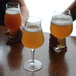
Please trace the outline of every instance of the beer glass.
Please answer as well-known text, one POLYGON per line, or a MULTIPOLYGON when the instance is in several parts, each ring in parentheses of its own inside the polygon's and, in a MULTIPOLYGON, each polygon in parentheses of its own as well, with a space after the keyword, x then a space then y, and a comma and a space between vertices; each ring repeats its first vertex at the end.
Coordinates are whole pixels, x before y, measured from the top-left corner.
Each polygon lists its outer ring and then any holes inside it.
POLYGON ((20 28, 22 20, 21 19, 20 6, 18 3, 9 2, 11 3, 7 3, 6 6, 5 19, 5 25, 9 28, 10 34, 9 38, 12 40, 15 38, 15 34, 16 34, 18 29, 20 28))
POLYGON ((26 19, 26 26, 25 24, 22 38, 22 42, 24 46, 31 49, 32 55, 32 59, 29 60, 25 62, 24 66, 24 70, 25 69, 29 71, 36 71, 41 69, 42 67, 42 63, 38 60, 34 59, 35 49, 41 47, 42 46, 44 42, 44 38, 41 26, 41 19, 38 17, 29 17, 27 21, 26 19))
POLYGON ((52 35, 57 38, 58 43, 56 47, 53 47, 54 51, 59 52, 63 51, 61 50, 65 48, 66 48, 66 40, 65 42, 66 37, 70 35, 72 31, 73 27, 73 22, 70 10, 66 9, 57 9, 54 13, 52 17, 51 23, 50 26, 50 30, 52 35))

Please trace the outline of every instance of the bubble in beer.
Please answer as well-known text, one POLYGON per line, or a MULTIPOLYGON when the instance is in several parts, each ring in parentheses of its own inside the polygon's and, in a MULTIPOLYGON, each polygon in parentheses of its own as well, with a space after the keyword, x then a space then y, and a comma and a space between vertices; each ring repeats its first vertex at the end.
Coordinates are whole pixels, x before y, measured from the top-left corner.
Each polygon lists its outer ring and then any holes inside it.
POLYGON ((62 24, 62 26, 67 25, 71 25, 73 21, 72 20, 71 16, 60 14, 62 15, 57 15, 52 17, 52 21, 51 21, 53 24, 61 26, 62 24))

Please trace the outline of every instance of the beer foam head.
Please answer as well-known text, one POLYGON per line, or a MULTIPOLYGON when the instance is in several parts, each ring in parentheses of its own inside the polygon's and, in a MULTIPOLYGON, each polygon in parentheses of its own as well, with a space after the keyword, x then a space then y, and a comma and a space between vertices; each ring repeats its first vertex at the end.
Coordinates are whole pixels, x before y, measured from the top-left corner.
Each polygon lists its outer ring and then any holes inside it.
POLYGON ((35 25, 31 26, 33 25, 27 25, 24 27, 24 31, 25 30, 29 32, 36 32, 41 31, 41 26, 35 25))
POLYGON ((64 25, 62 26, 67 25, 71 25, 73 21, 72 20, 71 16, 67 15, 60 14, 62 15, 57 15, 52 17, 52 21, 51 22, 56 25, 64 25))
POLYGON ((20 13, 19 9, 17 8, 8 8, 7 10, 6 8, 6 13, 9 14, 16 14, 20 13))

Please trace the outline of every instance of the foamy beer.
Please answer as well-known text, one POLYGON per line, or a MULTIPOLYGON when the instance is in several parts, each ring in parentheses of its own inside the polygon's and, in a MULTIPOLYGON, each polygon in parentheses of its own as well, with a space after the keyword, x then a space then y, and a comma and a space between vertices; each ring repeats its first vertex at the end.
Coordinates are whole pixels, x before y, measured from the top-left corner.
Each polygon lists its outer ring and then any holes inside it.
POLYGON ((22 44, 26 47, 31 49, 32 59, 26 61, 24 65, 24 69, 30 71, 36 71, 41 69, 42 68, 42 64, 39 60, 35 59, 34 60, 35 49, 41 47, 42 46, 44 42, 44 38, 41 26, 41 18, 37 17, 32 16, 34 17, 29 17, 26 21, 26 26, 25 24, 22 38, 22 44))
POLYGON ((22 22, 21 17, 20 11, 20 7, 18 3, 10 3, 12 2, 6 4, 5 20, 5 24, 8 28, 10 32, 9 40, 10 42, 14 42, 20 40, 18 34, 19 32, 18 31, 20 28, 22 22), (17 39, 17 37, 18 37, 18 38, 17 39))
POLYGON ((55 37, 60 39, 65 38, 71 34, 73 28, 72 19, 70 16, 66 15, 56 15, 58 16, 53 16, 51 23, 51 32, 55 37))
POLYGON ((21 24, 21 17, 20 12, 18 8, 8 8, 7 10, 6 8, 5 19, 5 23, 8 28, 13 31, 14 31, 18 30, 21 24))
POLYGON ((24 29, 22 40, 23 45, 27 47, 32 49, 33 48, 34 49, 39 47, 43 44, 44 40, 43 34, 41 29, 42 28, 37 25, 32 25, 34 26, 29 25, 28 27, 26 24, 26 27, 24 29))
POLYGON ((71 15, 66 14, 62 13, 63 14, 54 15, 52 18, 51 23, 50 27, 51 26, 50 28, 51 32, 52 35, 57 38, 58 42, 57 47, 54 47, 54 50, 58 52, 60 52, 62 48, 65 48, 66 46, 65 38, 71 34, 73 27, 73 23, 71 15))

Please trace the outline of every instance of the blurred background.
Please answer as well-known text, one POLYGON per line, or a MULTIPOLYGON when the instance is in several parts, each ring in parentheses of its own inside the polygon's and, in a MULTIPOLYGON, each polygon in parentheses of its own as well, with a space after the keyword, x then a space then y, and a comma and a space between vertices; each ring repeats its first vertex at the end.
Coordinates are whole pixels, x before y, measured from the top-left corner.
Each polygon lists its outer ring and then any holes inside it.
POLYGON ((27 7, 29 11, 29 15, 32 16, 37 16, 42 18, 42 28, 44 32, 50 32, 50 23, 52 15, 55 9, 60 8, 66 8, 75 0, 25 0, 27 7))

